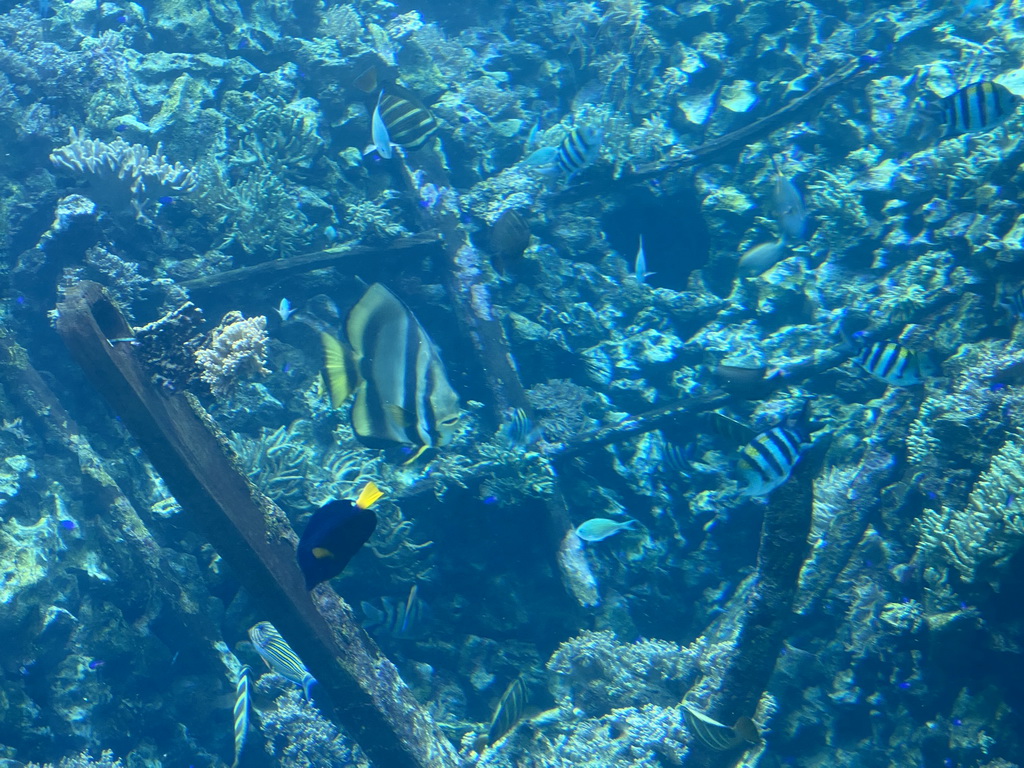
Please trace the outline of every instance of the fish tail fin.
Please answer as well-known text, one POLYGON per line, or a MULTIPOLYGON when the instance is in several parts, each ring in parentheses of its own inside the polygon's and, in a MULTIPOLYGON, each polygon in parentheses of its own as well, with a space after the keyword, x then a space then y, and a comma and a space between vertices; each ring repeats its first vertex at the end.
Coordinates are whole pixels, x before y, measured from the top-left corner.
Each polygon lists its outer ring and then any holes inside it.
POLYGON ((305 700, 312 701, 311 694, 312 689, 317 683, 316 679, 311 675, 307 673, 302 681, 302 689, 305 700))
POLYGON ((350 350, 335 337, 325 332, 321 332, 321 339, 324 351, 325 370, 328 388, 332 404, 335 408, 339 407, 347 400, 358 385, 361 378, 350 350))
POLYGON ((380 490, 376 484, 370 481, 363 488, 356 502, 356 506, 362 509, 368 509, 381 498, 385 494, 380 490))

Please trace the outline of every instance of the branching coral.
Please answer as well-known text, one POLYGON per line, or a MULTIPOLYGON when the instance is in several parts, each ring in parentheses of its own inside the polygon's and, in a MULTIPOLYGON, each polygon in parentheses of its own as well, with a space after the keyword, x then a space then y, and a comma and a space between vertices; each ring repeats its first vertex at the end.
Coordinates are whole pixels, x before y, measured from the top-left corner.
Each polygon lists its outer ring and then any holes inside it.
POLYGON ((72 129, 70 133, 71 142, 51 152, 50 159, 56 166, 71 170, 87 178, 97 203, 113 213, 131 209, 139 220, 147 220, 145 209, 147 205, 161 197, 190 192, 195 188, 197 182, 193 172, 177 163, 171 164, 160 153, 160 144, 153 153, 140 144, 129 144, 120 138, 110 143, 88 138, 72 129))
POLYGON ((979 578, 989 578, 995 588, 999 579, 995 570, 1004 565, 1024 544, 1024 496, 1020 493, 1024 484, 1024 435, 1017 433, 1006 441, 989 466, 974 485, 965 508, 956 510, 944 506, 941 510, 928 510, 919 522, 921 538, 917 552, 927 565, 936 555, 955 568, 963 580, 970 583, 979 578))
POLYGON ((266 738, 266 751, 282 764, 302 768, 330 765, 343 765, 355 768, 369 768, 369 763, 356 744, 339 732, 338 728, 322 716, 312 703, 303 699, 299 691, 292 685, 288 691, 278 696, 270 707, 255 711, 260 728, 266 738))
POLYGON ((306 435, 301 434, 301 422, 297 421, 286 427, 282 426, 272 431, 263 428, 258 439, 250 439, 236 432, 231 435, 229 442, 242 468, 257 487, 270 498, 277 502, 286 502, 291 506, 309 506, 303 491, 310 457, 306 435))
POLYGON ((215 394, 226 394, 240 383, 242 377, 250 374, 267 375, 270 371, 265 367, 267 338, 265 317, 261 316, 245 319, 240 312, 233 311, 225 315, 219 326, 212 331, 208 344, 195 352, 195 360, 201 371, 200 377, 215 394))

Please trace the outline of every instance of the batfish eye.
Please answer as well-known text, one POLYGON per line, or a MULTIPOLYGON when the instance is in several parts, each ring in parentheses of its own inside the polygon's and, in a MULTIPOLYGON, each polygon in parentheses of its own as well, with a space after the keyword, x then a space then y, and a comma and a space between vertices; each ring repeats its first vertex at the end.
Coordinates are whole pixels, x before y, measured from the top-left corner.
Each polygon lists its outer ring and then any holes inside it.
POLYGON ((441 420, 441 425, 447 427, 451 426, 455 426, 458 422, 460 417, 457 415, 455 416, 447 417, 441 420))

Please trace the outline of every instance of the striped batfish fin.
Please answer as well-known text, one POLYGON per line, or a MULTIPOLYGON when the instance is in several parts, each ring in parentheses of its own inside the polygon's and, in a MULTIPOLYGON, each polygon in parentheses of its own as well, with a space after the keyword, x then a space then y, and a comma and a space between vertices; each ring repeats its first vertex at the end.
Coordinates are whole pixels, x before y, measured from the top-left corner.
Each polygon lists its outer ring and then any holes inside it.
POLYGON ((250 705, 250 679, 251 671, 250 667, 244 665, 240 668, 236 685, 236 697, 233 710, 234 722, 234 759, 231 768, 237 768, 245 742, 248 729, 250 705))
POLYGON ((380 101, 380 116, 386 126, 391 142, 410 150, 421 148, 438 129, 436 120, 428 109, 414 97, 400 93, 396 94, 389 91, 380 101))
POLYGON ((324 353, 324 367, 331 403, 334 408, 339 408, 345 402, 360 383, 360 379, 357 367, 350 351, 336 338, 325 332, 321 332, 321 340, 324 353))

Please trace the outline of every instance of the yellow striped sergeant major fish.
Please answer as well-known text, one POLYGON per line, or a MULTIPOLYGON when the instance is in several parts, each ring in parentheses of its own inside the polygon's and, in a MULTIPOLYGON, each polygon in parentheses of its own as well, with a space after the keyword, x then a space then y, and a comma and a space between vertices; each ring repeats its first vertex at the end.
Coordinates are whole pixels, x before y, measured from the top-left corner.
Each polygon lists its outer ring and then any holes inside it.
POLYGON ((908 348, 897 342, 876 342, 863 348, 855 358, 856 362, 875 378, 888 384, 896 386, 912 386, 923 383, 926 378, 937 373, 935 364, 928 355, 908 348))
POLYGON ((269 622, 264 621, 256 624, 248 630, 249 637, 257 652, 271 671, 281 675, 291 682, 301 687, 305 698, 310 700, 310 691, 316 680, 280 634, 269 622))
POLYGON ((345 324, 346 343, 326 332, 321 332, 326 376, 332 403, 336 409, 354 395, 350 418, 356 436, 365 446, 383 449, 401 447, 410 454, 405 464, 412 463, 428 449, 447 445, 453 438, 461 417, 458 396, 451 385, 436 346, 409 309, 385 286, 375 282, 348 313, 345 324))

